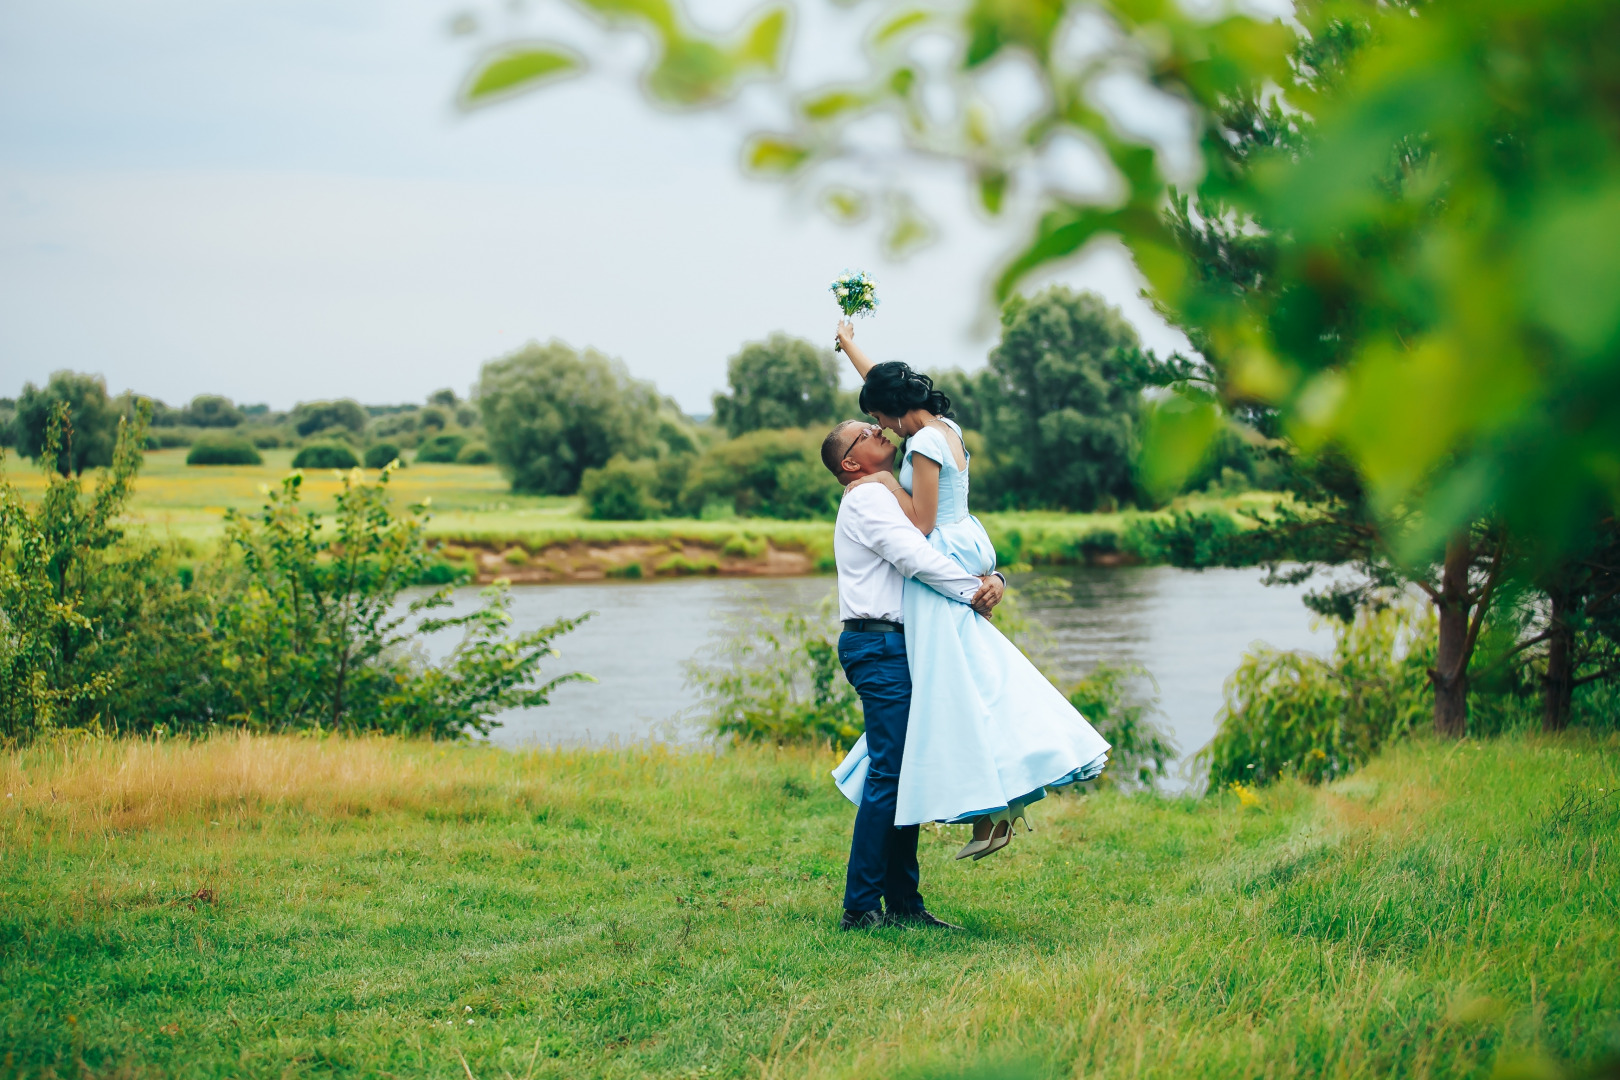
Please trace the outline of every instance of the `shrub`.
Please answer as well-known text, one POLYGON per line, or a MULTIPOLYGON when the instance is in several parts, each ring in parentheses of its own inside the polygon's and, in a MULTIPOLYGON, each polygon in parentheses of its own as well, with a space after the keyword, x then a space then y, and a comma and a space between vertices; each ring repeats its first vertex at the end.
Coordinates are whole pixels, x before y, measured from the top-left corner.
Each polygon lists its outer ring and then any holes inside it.
POLYGON ((1069 701, 1110 744, 1109 762, 1102 778, 1114 783, 1148 785, 1167 774, 1167 765, 1177 757, 1174 740, 1150 720, 1149 714, 1155 710, 1156 702, 1134 699, 1132 685, 1151 681, 1148 671, 1140 667, 1103 663, 1071 688, 1068 694, 1069 701))
POLYGON ((742 740, 826 744, 847 750, 859 736, 864 725, 858 697, 844 676, 835 648, 838 629, 830 599, 812 616, 785 614, 763 607, 735 621, 687 665, 687 683, 700 693, 699 711, 706 715, 710 730, 742 740))
POLYGON ((376 469, 381 469, 398 460, 402 468, 404 463, 399 446, 393 442, 377 442, 367 448, 364 455, 364 463, 367 468, 376 469))
POLYGON ((353 450, 342 443, 316 443, 303 446, 295 456, 292 462, 292 467, 300 469, 349 469, 357 467, 360 463, 353 450))
POLYGON ((583 620, 564 620, 507 638, 509 596, 502 587, 484 591, 485 605, 465 615, 437 619, 430 613, 451 605, 449 588, 403 601, 404 590, 445 571, 424 540, 422 521, 413 515, 395 516, 385 491, 392 469, 386 467, 376 485, 344 478, 328 528, 301 507, 302 474, 288 475, 256 520, 232 513, 227 519, 227 540, 241 556, 243 582, 227 591, 220 616, 224 637, 220 676, 232 696, 235 714, 251 726, 272 731, 312 726, 348 731, 375 730, 443 738, 490 730, 499 711, 545 704, 557 684, 586 677, 570 673, 536 686, 541 661, 556 654, 551 643, 583 620), (427 664, 410 646, 416 634, 462 630, 461 641, 439 665, 427 664))
POLYGON ((720 502, 730 503, 738 515, 770 517, 788 520, 829 519, 835 517, 842 488, 820 462, 819 451, 823 435, 796 429, 755 431, 709 448, 695 461, 679 502, 688 513, 709 515, 709 507, 720 502))
POLYGON ((1383 745, 1426 723, 1433 713, 1427 673, 1435 660, 1435 620, 1414 605, 1362 610, 1350 624, 1338 623, 1332 658, 1324 660, 1310 654, 1259 647, 1248 653, 1226 683, 1226 702, 1218 716, 1218 734, 1199 758, 1208 762, 1211 791, 1233 783, 1262 784, 1288 774, 1313 782, 1330 780, 1353 771, 1383 745))
POLYGON ((1200 569, 1231 563, 1234 542, 1242 530, 1232 515, 1222 510, 1194 511, 1176 510, 1167 519, 1158 515, 1143 515, 1130 521, 1121 545, 1149 563, 1163 563, 1180 567, 1200 569))
POLYGON ((140 465, 150 406, 142 403, 134 424, 119 419, 109 455, 110 470, 87 500, 77 473, 57 466, 73 460, 69 445, 74 403, 64 399, 42 403, 43 429, 33 457, 45 476, 46 492, 36 505, 28 503, 0 472, 0 574, 0 740, 25 741, 58 727, 75 726, 88 720, 113 685, 113 673, 85 667, 81 654, 104 629, 82 610, 86 588, 97 580, 101 554, 122 537, 117 521, 127 502, 133 478, 140 465))
POLYGON ((262 465, 262 458, 257 449, 247 440, 237 437, 210 436, 199 439, 193 443, 186 459, 186 464, 193 466, 224 465, 262 465))
POLYGON ((463 465, 484 465, 493 463, 494 459, 492 454, 487 445, 479 442, 469 442, 456 454, 455 463, 463 465))
POLYGON ((331 433, 335 429, 355 434, 363 432, 369 420, 366 410, 353 400, 344 399, 336 401, 320 401, 299 403, 292 411, 289 418, 299 436, 305 438, 321 433, 331 433))
POLYGON ((456 434, 442 433, 423 440, 418 447, 415 460, 420 463, 454 463, 460 451, 467 442, 466 436, 456 434))
POLYGON ((657 495, 659 483, 657 462, 649 460, 630 461, 618 455, 601 468, 585 470, 580 489, 590 517, 600 520, 644 520, 662 515, 668 507, 657 495))

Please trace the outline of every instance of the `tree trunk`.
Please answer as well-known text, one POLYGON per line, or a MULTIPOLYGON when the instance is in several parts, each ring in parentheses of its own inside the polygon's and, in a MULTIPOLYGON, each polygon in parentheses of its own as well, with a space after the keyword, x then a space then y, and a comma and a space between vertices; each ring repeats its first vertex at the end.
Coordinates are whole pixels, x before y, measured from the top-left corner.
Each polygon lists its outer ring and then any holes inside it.
POLYGON ((1547 671, 1544 680, 1544 706, 1542 730, 1549 733, 1563 731, 1568 724, 1574 680, 1573 660, 1574 648, 1574 630, 1569 620, 1570 594, 1565 588, 1548 589, 1551 608, 1548 635, 1547 671))
POLYGON ((1465 733, 1467 714, 1467 642, 1471 604, 1468 593, 1468 574, 1473 554, 1469 536, 1464 531, 1447 543, 1438 602, 1438 643, 1436 669, 1430 673, 1435 692, 1434 721, 1436 735, 1458 739, 1465 733))

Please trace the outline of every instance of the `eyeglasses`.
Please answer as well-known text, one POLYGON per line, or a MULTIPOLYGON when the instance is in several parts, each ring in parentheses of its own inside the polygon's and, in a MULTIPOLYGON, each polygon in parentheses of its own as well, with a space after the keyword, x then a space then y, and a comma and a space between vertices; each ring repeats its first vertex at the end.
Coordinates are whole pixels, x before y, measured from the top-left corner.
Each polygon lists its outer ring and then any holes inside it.
POLYGON ((838 461, 844 460, 859 442, 878 433, 881 429, 874 425, 865 425, 860 433, 853 439, 839 456, 838 461))

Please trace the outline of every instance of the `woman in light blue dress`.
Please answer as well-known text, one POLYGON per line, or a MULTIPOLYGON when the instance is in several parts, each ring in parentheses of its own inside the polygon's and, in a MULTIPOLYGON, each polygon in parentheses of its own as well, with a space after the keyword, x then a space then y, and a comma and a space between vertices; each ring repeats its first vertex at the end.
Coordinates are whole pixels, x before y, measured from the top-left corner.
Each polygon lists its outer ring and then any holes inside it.
MULTIPOLYGON (((932 821, 975 824, 973 838, 956 857, 981 858, 1008 845, 1019 817, 1029 824, 1026 808, 1052 788, 1095 778, 1106 764, 1109 744, 993 623, 915 580, 905 582, 904 627, 913 690, 896 807, 896 826, 932 821)), ((981 523, 967 511, 970 462, 958 425, 949 418, 950 401, 924 376, 897 362, 874 365, 854 343, 851 324, 839 326, 839 341, 865 382, 859 402, 863 410, 906 439, 899 476, 869 477, 860 482, 882 482, 893 488, 907 514, 936 549, 976 576, 995 569, 995 551, 981 523)), ((858 805, 866 771, 864 736, 833 773, 840 789, 858 805)))

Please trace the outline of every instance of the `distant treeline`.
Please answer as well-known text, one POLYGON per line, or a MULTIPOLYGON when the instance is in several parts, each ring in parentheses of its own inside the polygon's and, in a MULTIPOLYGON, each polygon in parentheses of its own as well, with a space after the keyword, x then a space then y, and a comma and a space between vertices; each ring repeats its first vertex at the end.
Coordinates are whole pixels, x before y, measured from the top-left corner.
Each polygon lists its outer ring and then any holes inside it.
MULTIPOLYGON (((819 444, 829 424, 860 415, 856 393, 841 389, 842 361, 829 349, 780 333, 744 346, 728 363, 726 390, 714 395, 712 416, 697 420, 609 356, 556 342, 534 343, 485 365, 468 401, 441 389, 423 404, 363 405, 351 400, 302 402, 287 413, 205 394, 178 408, 152 398, 148 448, 189 447, 190 464, 256 464, 263 448, 298 447, 295 465, 310 467, 382 466, 390 462, 498 463, 517 492, 584 496, 593 517, 631 521, 664 516, 826 519, 835 514, 840 488, 819 462, 819 444)), ((1014 298, 1001 313, 1001 339, 983 371, 932 373, 969 435, 975 508, 1089 511, 1151 504, 1136 476, 1144 401, 1153 388, 1200 374, 1193 360, 1147 354, 1120 313, 1094 294, 1053 288, 1033 298, 1014 298)), ((0 437, 30 457, 40 454, 53 405, 67 404, 75 431, 60 468, 74 472, 109 464, 118 418, 131 414, 141 397, 128 393, 112 398, 100 377, 58 371, 42 388, 29 383, 16 401, 0 400, 0 437)), ((1271 444, 1260 433, 1235 423, 1187 486, 1191 489, 1233 491, 1276 486, 1271 444)))

